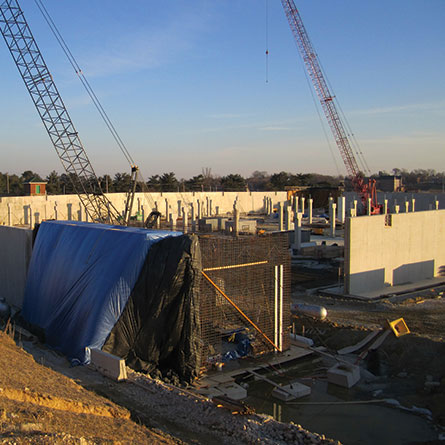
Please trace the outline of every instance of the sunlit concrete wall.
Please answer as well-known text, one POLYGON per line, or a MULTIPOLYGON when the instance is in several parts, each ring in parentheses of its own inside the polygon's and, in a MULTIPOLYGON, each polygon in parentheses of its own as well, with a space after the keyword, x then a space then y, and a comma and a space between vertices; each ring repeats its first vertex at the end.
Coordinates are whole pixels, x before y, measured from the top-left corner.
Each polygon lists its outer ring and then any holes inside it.
POLYGON ((4 297, 9 304, 18 308, 22 307, 24 293, 27 273, 32 251, 32 230, 21 228, 0 226, 0 297, 4 297))
MULTIPOLYGON (((412 199, 415 199, 415 211, 431 210, 435 209, 435 201, 437 200, 439 205, 439 209, 445 209, 445 193, 430 193, 426 192, 412 193, 395 192, 391 193, 377 192, 377 198, 379 203, 383 204, 384 200, 388 199, 388 208, 390 212, 394 212, 394 206, 399 204, 401 213, 405 212, 405 207, 404 202, 409 201, 409 211, 412 211, 412 199)), ((360 201, 357 194, 354 192, 345 192, 344 195, 346 199, 346 214, 350 208, 354 200, 360 201)))
POLYGON ((356 294, 385 288, 387 286, 410 283, 438 276, 445 275, 445 209, 419 212, 387 215, 364 216, 346 219, 345 232, 345 292, 351 294, 356 294))
MULTIPOLYGON (((264 211, 265 197, 272 199, 273 205, 286 201, 287 197, 286 192, 197 192, 193 193, 137 193, 133 208, 133 214, 139 211, 147 216, 156 207, 164 217, 171 213, 176 217, 180 216, 178 212, 180 207, 189 207, 193 203, 197 212, 197 202, 199 201, 202 210, 202 214, 208 216, 211 209, 211 214, 215 215, 217 211, 221 214, 233 211, 233 203, 236 199, 241 213, 260 212, 264 211)), ((22 225, 32 227, 35 222, 39 222, 45 219, 72 220, 86 220, 86 216, 77 195, 49 195, 41 197, 0 197, 0 225, 22 225)), ((111 193, 106 195, 118 210, 124 212, 126 195, 122 193, 111 193)))

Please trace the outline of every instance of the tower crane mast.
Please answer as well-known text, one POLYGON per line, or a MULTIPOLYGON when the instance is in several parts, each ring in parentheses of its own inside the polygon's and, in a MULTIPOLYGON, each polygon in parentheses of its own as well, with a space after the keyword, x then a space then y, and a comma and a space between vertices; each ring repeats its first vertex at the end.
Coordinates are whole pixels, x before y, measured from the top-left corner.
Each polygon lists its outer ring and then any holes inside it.
POLYGON ((116 224, 127 224, 131 207, 128 203, 133 202, 134 191, 128 194, 127 201, 126 215, 122 218, 119 212, 103 193, 99 182, 53 79, 34 38, 17 0, 0 0, 0 30, 35 106, 64 168, 85 210, 92 221, 116 224))
POLYGON ((369 209, 371 214, 380 213, 380 207, 377 202, 375 186, 375 181, 370 180, 366 183, 361 172, 351 146, 345 127, 335 104, 334 97, 331 93, 316 53, 311 42, 298 10, 293 0, 280 0, 283 7, 296 43, 305 65, 307 71, 319 99, 320 103, 340 152, 348 174, 351 178, 354 189, 359 195, 365 208, 368 208, 368 199, 371 198, 371 209, 369 209))

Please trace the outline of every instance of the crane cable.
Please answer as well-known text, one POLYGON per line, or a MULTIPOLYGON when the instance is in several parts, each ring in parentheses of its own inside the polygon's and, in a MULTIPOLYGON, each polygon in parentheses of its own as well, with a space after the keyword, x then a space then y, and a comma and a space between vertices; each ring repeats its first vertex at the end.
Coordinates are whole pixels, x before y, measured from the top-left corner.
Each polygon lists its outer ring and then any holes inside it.
POLYGON ((345 129, 347 132, 352 148, 354 149, 363 170, 367 174, 371 174, 371 171, 357 139, 356 139, 355 135, 352 130, 348 120, 338 100, 324 68, 320 60, 319 61, 320 68, 328 86, 336 105, 340 112, 341 118, 345 125, 345 129))
POLYGON ((265 0, 265 44, 266 48, 265 53, 266 58, 265 61, 266 78, 265 80, 268 84, 269 70, 269 29, 268 31, 269 23, 269 22, 268 1, 269 0, 265 0))
POLYGON ((99 100, 97 96, 86 78, 76 60, 44 5, 43 5, 42 0, 34 0, 34 1, 62 49, 92 101, 105 123, 130 166, 133 167, 135 163, 129 152, 99 100))
POLYGON ((299 56, 302 63, 300 66, 305 76, 309 91, 310 91, 313 103, 319 119, 321 127, 323 132, 330 152, 337 172, 338 176, 341 176, 341 172, 339 167, 337 161, 336 157, 326 130, 325 123, 320 113, 319 106, 319 102, 315 96, 313 88, 306 69, 305 68, 305 64, 302 56, 299 50, 297 52, 299 56))

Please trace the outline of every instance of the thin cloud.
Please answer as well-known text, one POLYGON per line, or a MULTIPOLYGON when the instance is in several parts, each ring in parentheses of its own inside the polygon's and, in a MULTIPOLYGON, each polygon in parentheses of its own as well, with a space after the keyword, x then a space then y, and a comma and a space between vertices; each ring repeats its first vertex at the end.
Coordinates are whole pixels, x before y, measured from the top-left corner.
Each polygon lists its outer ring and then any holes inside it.
POLYGON ((126 33, 120 34, 100 47, 92 49, 82 62, 82 70, 87 77, 98 77, 113 74, 120 74, 124 72, 132 72, 156 68, 177 59, 179 55, 190 54, 200 34, 207 32, 209 28, 208 23, 203 19, 203 15, 195 14, 189 12, 179 17, 175 17, 168 23, 158 27, 149 29, 142 27, 126 33))
POLYGON ((363 110, 357 110, 352 113, 359 115, 372 115, 390 113, 395 113, 415 111, 444 111, 445 102, 440 102, 433 103, 413 104, 409 104, 397 106, 385 107, 372 108, 363 110))
POLYGON ((246 118, 250 116, 246 114, 226 113, 222 113, 220 114, 214 114, 209 116, 210 118, 215 119, 233 119, 246 118))
POLYGON ((278 126, 264 126, 266 127, 259 128, 259 130, 264 131, 288 131, 292 129, 290 127, 278 126))

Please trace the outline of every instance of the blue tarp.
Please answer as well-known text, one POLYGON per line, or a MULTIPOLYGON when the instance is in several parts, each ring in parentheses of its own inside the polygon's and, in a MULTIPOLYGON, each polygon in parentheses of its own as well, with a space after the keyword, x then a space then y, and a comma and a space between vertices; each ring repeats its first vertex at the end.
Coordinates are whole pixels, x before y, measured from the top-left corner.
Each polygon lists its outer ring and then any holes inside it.
POLYGON ((71 360, 86 363, 90 360, 86 348, 101 348, 109 334, 121 315, 142 268, 148 251, 153 244, 166 237, 182 235, 180 232, 161 231, 68 221, 47 221, 40 225, 33 251, 29 269, 22 312, 23 318, 28 322, 44 330, 46 343, 67 355, 71 360))

